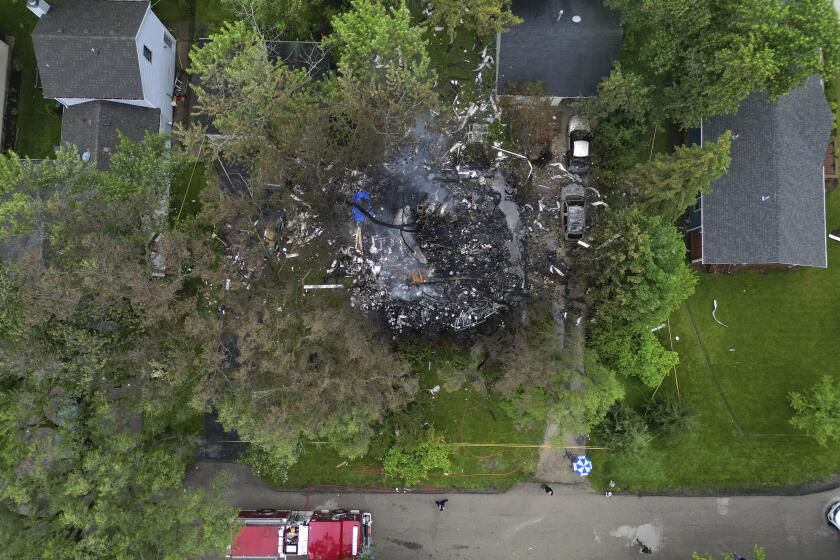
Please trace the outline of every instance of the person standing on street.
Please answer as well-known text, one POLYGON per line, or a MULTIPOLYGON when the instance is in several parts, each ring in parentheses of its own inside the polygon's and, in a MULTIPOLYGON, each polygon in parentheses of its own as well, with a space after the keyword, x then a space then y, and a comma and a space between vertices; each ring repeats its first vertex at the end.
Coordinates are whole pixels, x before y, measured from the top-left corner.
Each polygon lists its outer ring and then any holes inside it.
POLYGON ((450 500, 446 499, 444 499, 435 501, 438 511, 444 511, 446 503, 450 500))
POLYGON ((545 492, 547 494, 553 496, 553 489, 546 484, 542 484, 541 487, 545 492))

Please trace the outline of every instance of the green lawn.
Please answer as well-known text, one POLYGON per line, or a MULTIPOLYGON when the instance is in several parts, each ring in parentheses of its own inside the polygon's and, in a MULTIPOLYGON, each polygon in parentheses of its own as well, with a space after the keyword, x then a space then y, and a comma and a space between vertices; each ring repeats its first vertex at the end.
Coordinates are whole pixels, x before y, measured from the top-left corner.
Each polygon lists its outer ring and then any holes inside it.
POLYGON ((40 90, 35 87, 36 67, 35 55, 30 34, 38 20, 26 7, 26 0, 5 0, 0 3, 0 32, 13 37, 15 41, 13 51, 14 69, 21 69, 21 82, 19 100, 16 110, 18 111, 16 126, 17 130, 17 138, 14 150, 21 155, 36 158, 44 158, 53 155, 53 148, 60 142, 61 116, 60 107, 57 102, 44 99, 40 90))
MULTIPOLYGON (((728 275, 701 275, 695 295, 670 319, 671 332, 682 363, 677 368, 677 379, 671 374, 660 389, 675 392, 678 379, 681 399, 699 414, 700 428, 675 442, 656 441, 654 449, 636 462, 620 461, 603 452, 594 453, 593 483, 602 488, 611 478, 626 490, 703 489, 790 485, 818 480, 840 470, 840 455, 835 446, 822 448, 789 425, 788 392, 808 390, 823 373, 840 378, 837 337, 840 332, 840 244, 829 240, 829 270, 808 269, 766 272, 746 271, 728 275), (713 298, 718 300, 718 318, 729 327, 718 326, 711 317, 713 298), (724 398, 745 435, 741 436, 730 418, 724 398), (703 358, 701 344, 711 362, 711 373, 703 358), (691 326, 692 317, 699 335, 699 344, 691 326)), ((829 231, 840 227, 840 191, 828 194, 829 231)), ((643 402, 651 393, 631 383, 631 402, 643 402)), ((668 345, 667 329, 659 332, 668 345)))
POLYGON ((156 14, 164 23, 169 24, 176 22, 189 20, 191 16, 191 4, 195 3, 195 13, 197 22, 214 24, 226 20, 230 15, 228 11, 223 5, 221 0, 160 0, 154 3, 154 10, 156 14))
MULTIPOLYGON (((421 379, 420 393, 411 415, 420 423, 427 422, 443 433, 450 443, 539 444, 542 438, 542 425, 528 432, 516 432, 509 418, 496 401, 481 395, 471 388, 450 392, 443 389, 433 399, 428 390, 439 383, 438 372, 446 366, 452 355, 443 355, 439 349, 437 353, 416 353, 413 362, 415 371, 421 379)), ((506 489, 518 481, 525 480, 535 468, 538 455, 537 448, 490 447, 456 447, 452 459, 453 465, 448 474, 436 473, 420 485, 437 487, 506 489)), ((367 456, 341 467, 343 459, 330 449, 313 444, 307 445, 298 462, 289 472, 288 480, 283 484, 269 480, 279 486, 294 487, 325 485, 354 486, 399 486, 385 479, 381 472, 382 459, 387 450, 385 433, 372 443, 367 456)))
POLYGON ((207 185, 206 170, 207 164, 197 161, 194 165, 188 165, 175 176, 170 193, 170 213, 173 220, 184 217, 197 215, 200 210, 199 193, 207 185))

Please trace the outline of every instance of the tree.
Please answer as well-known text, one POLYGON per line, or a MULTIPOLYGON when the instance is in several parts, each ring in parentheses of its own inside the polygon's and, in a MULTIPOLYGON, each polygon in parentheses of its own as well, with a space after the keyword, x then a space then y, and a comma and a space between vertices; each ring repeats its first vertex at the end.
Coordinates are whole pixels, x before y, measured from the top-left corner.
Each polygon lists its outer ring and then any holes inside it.
POLYGON ((604 366, 595 352, 588 352, 585 358, 585 373, 571 367, 559 341, 556 325, 546 301, 538 301, 529 308, 527 322, 512 328, 512 337, 494 345, 501 350, 489 366, 500 371, 491 387, 491 391, 503 399, 503 407, 519 429, 528 429, 548 421, 556 423, 566 432, 583 433, 601 420, 609 407, 623 396, 623 389, 612 370, 604 366))
POLYGON ((452 452, 452 447, 446 443, 443 437, 430 427, 419 441, 399 442, 387 452, 383 464, 383 468, 386 476, 407 486, 413 486, 427 478, 432 470, 446 472, 451 466, 450 456, 452 452))
POLYGON ((360 128, 368 140, 387 149, 405 136, 417 117, 437 103, 434 88, 435 76, 431 66, 422 27, 412 25, 410 12, 403 2, 399 7, 389 9, 374 0, 352 0, 351 10, 335 17, 332 22, 334 32, 324 40, 325 46, 336 49, 338 57, 339 93, 343 112, 356 128, 360 128))
POLYGON ((774 99, 785 94, 814 74, 835 75, 840 69, 840 23, 830 0, 807 0, 796 2, 775 0, 606 0, 606 6, 619 10, 625 32, 625 44, 632 45, 636 58, 634 66, 640 69, 647 83, 656 88, 655 95, 662 109, 661 118, 671 118, 687 126, 696 126, 703 116, 734 113, 743 99, 755 90, 766 89, 774 99))
POLYGON ((656 337, 648 330, 635 332, 612 325, 598 324, 593 326, 590 335, 590 345, 598 351, 604 363, 618 373, 625 376, 635 376, 648 386, 654 388, 658 386, 664 377, 680 360, 676 352, 665 349, 656 337))
POLYGON ((598 441, 615 453, 628 458, 636 458, 649 447, 653 439, 645 419, 635 410, 624 402, 618 402, 609 410, 604 420, 596 429, 596 434, 598 441))
POLYGON ((256 443, 290 465, 296 460, 298 446, 303 438, 327 440, 339 454, 349 458, 357 458, 365 454, 373 432, 372 426, 381 420, 386 412, 397 410, 406 404, 416 391, 418 381, 409 375, 407 368, 367 325, 365 317, 342 306, 327 306, 315 297, 280 299, 269 290, 256 285, 248 290, 238 286, 220 296, 220 305, 237 313, 226 314, 225 329, 236 341, 229 344, 231 352, 236 352, 237 367, 231 368, 215 383, 212 400, 218 404, 220 421, 228 428, 237 430, 241 437, 256 443))
POLYGON ((820 445, 826 446, 833 441, 840 441, 840 385, 830 375, 824 375, 819 383, 814 385, 808 393, 790 392, 789 397, 791 406, 794 410, 794 415, 789 422, 795 427, 814 437, 820 445))
POLYGON ((442 27, 447 31, 451 43, 455 37, 456 31, 460 27, 477 36, 482 36, 505 31, 507 27, 522 23, 522 19, 514 15, 510 10, 511 0, 469 0, 465 2, 461 0, 433 0, 430 4, 431 13, 426 23, 429 28, 442 27))
POLYGON ((656 326, 665 320, 674 309, 693 292, 696 278, 685 262, 685 246, 677 229, 657 216, 645 215, 640 208, 632 207, 609 212, 604 227, 597 231, 594 242, 596 249, 586 254, 585 268, 590 287, 589 301, 595 308, 595 322, 608 328, 625 329, 629 332, 640 332, 656 326))
POLYGON ((652 95, 652 88, 646 85, 641 75, 625 70, 618 61, 608 77, 604 78, 599 85, 597 95, 578 102, 579 110, 588 117, 592 130, 598 141, 593 143, 593 161, 600 181, 610 186, 615 184, 622 173, 647 156, 651 126, 654 121, 652 114, 654 103, 652 95))
POLYGON ((271 58, 264 39, 256 29, 241 21, 227 22, 218 32, 211 35, 211 41, 201 48, 194 47, 190 54, 191 72, 199 77, 200 85, 193 86, 198 99, 196 113, 209 116, 217 130, 227 139, 213 150, 243 164, 257 183, 266 182, 281 184, 286 182, 327 183, 326 169, 346 154, 335 140, 328 125, 329 115, 320 87, 313 82, 310 69, 293 70, 281 61, 271 58))
POLYGON ((685 247, 679 233, 674 226, 662 222, 661 218, 644 214, 637 206, 610 211, 603 227, 596 233, 595 250, 585 254, 584 271, 590 287, 588 299, 594 310, 594 320, 588 336, 593 349, 597 351, 606 366, 621 374, 637 376, 649 386, 655 387, 677 362, 677 353, 665 350, 650 330, 664 321, 693 291, 696 278, 684 262, 685 247))
MULTIPOLYGON (((764 548, 754 544, 753 551, 753 560, 766 560, 766 556, 764 548)), ((703 555, 696 553, 692 553, 692 560, 716 560, 716 557, 710 553, 703 555)), ((737 556, 735 554, 725 553, 719 558, 722 560, 736 560, 737 556)))
POLYGON ((203 412, 192 399, 196 381, 214 369, 216 347, 202 345, 187 326, 197 308, 197 296, 190 288, 190 240, 169 229, 156 250, 166 263, 166 276, 156 277, 150 245, 153 230, 167 229, 165 221, 155 220, 165 188, 148 178, 164 177, 173 160, 160 151, 160 138, 152 135, 138 144, 122 138, 110 172, 103 173, 83 162, 74 148, 63 148, 55 159, 36 164, 11 154, 0 157, 1 191, 21 196, 30 217, 11 228, 4 224, 0 292, 6 307, 0 337, 0 351, 4 357, 0 373, 0 517, 0 544, 8 556, 46 558, 153 557, 184 558, 221 551, 232 533, 233 512, 218 499, 218 494, 183 489, 183 477, 196 445, 195 437, 184 425, 203 412))
POLYGON ((637 205, 647 213, 661 216, 663 223, 673 223, 693 204, 698 193, 710 191, 713 182, 724 174, 730 163, 731 132, 727 131, 717 141, 705 143, 703 147, 695 146, 677 146, 672 154, 657 154, 652 161, 638 164, 626 175, 626 181, 637 205))
POLYGON ((263 30, 262 34, 267 37, 279 36, 288 40, 310 40, 313 35, 318 36, 329 27, 330 18, 347 7, 348 2, 344 0, 222 0, 238 21, 239 19, 263 30))

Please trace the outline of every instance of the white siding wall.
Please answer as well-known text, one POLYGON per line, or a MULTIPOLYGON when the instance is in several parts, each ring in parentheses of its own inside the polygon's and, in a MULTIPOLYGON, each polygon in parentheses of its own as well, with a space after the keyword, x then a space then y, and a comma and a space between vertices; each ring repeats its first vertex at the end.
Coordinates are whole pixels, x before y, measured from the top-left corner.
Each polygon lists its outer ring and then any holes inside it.
POLYGON ((11 53, 9 46, 4 42, 0 41, 0 143, 2 143, 4 137, 3 124, 3 117, 5 112, 8 79, 10 71, 11 53))
POLYGON ((172 117, 172 109, 171 102, 174 89, 176 48, 174 39, 150 8, 147 11, 136 37, 137 51, 145 100, 149 106, 161 109, 161 130, 168 130, 172 117), (152 52, 151 64, 144 56, 144 46, 152 52), (171 47, 166 46, 164 42, 164 35, 171 40, 171 47))

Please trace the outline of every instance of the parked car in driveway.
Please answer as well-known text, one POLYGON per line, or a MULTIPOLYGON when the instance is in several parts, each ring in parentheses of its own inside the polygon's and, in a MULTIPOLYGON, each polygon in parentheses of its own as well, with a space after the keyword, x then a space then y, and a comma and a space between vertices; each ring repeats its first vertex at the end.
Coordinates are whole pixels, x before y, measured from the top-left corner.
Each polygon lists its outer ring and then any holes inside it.
POLYGON ((827 512, 827 519, 828 523, 839 530, 840 530, 840 500, 839 500, 830 506, 827 512))
POLYGON ((569 170, 573 173, 580 175, 585 175, 590 170, 590 144, 591 136, 589 124, 583 117, 577 116, 572 116, 569 121, 568 129, 569 147, 569 170))
POLYGON ((562 227, 565 239, 582 239, 585 229, 585 211, 586 203, 584 187, 577 183, 573 183, 564 187, 561 192, 562 198, 562 208, 561 215, 562 227))

